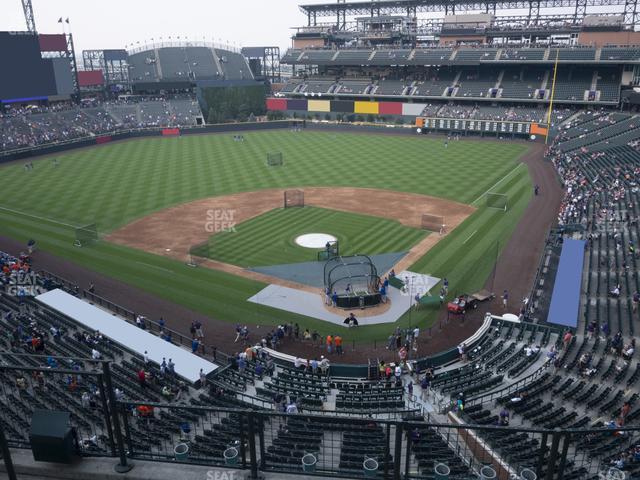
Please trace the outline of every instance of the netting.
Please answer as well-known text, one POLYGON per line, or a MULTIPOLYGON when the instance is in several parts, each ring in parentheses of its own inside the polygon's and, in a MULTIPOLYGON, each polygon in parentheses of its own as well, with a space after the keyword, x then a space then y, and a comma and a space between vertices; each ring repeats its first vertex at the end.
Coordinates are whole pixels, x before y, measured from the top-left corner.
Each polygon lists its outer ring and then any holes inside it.
POLYGON ((506 211, 508 204, 508 196, 504 194, 494 193, 490 192, 486 194, 486 207, 493 208, 506 211))
POLYGON ((87 225, 76 228, 75 233, 76 237, 74 245, 78 247, 83 247, 91 245, 98 241, 98 231, 96 222, 91 224, 87 225))
POLYGON ((421 228, 427 230, 434 232, 441 232, 446 228, 444 216, 425 213, 422 215, 421 224, 421 228))
POLYGON ((327 261, 324 267, 324 280, 325 288, 329 288, 331 292, 335 292, 340 295, 348 295, 359 296, 378 291, 378 285, 380 280, 375 266, 369 257, 365 255, 355 255, 353 256, 337 256, 327 261))
POLYGON ((188 266, 198 266, 211 257, 211 245, 209 240, 192 246, 189 251, 188 266))
POLYGON ((284 193, 284 208, 297 207, 304 207, 304 190, 286 190, 284 193))
POLYGON ((325 261, 333 258, 339 256, 339 245, 337 240, 335 241, 329 241, 325 247, 325 249, 317 253, 317 257, 318 261, 325 261))
POLYGON ((267 165, 270 166, 279 166, 283 165, 283 156, 282 152, 273 152, 271 153, 267 153, 267 165))

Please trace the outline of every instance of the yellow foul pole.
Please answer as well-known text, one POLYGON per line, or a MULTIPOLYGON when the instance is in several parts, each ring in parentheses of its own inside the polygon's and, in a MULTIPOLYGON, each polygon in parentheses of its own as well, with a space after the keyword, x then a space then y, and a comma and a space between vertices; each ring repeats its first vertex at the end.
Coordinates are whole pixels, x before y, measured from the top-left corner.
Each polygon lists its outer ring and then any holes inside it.
POLYGON ((547 115, 547 134, 545 137, 545 144, 549 143, 548 142, 551 124, 551 117, 553 108, 553 104, 555 93, 556 81, 558 65, 559 55, 559 48, 556 49, 556 54, 554 66, 552 85, 550 100, 549 107, 547 115))

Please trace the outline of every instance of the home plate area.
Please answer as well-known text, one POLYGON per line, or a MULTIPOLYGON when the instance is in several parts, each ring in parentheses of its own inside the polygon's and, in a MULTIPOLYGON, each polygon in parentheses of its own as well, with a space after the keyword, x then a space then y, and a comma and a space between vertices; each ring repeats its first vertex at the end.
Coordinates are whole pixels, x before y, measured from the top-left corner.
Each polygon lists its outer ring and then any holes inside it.
POLYGON ((338 325, 347 328, 343 321, 352 310, 356 315, 359 325, 371 325, 396 322, 416 301, 412 298, 416 295, 424 296, 436 285, 440 282, 439 278, 409 271, 402 271, 396 275, 407 285, 403 290, 393 287, 389 287, 388 298, 390 307, 379 314, 371 314, 374 310, 366 311, 366 315, 358 315, 359 309, 345 310, 343 314, 334 313, 325 307, 322 289, 316 293, 300 290, 279 285, 271 284, 247 300, 251 302, 311 317, 338 325))

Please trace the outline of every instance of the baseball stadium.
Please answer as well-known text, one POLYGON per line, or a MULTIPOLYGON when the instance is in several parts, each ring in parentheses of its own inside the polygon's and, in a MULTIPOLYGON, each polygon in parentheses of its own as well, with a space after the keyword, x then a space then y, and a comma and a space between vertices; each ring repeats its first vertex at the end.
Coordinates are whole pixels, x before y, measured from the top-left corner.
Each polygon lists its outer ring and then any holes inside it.
MULTIPOLYGON (((271 28, 264 28, 262 46, 239 46, 175 36, 79 52, 68 19, 59 18, 63 33, 41 33, 31 0, 3 6, 24 14, 24 31, 0 31, 0 383, 0 477, 10 479, 305 479, 309 478, 448 479, 640 479, 640 361, 635 355, 635 324, 640 325, 640 11, 635 0, 539 0, 474 3, 466 0, 341 0, 301 4, 286 48, 278 47, 271 28)), ((140 19, 138 33, 157 31, 140 19)), ((194 12, 178 9, 171 14, 188 19, 194 12)))

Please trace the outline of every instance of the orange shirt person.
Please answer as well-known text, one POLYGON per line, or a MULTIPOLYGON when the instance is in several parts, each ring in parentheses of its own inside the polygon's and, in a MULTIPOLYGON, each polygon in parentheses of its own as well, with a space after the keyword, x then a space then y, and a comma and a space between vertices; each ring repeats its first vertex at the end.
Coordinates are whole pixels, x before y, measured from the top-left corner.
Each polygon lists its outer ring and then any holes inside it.
POLYGON ((342 344, 342 338, 339 336, 335 336, 334 339, 334 341, 336 349, 336 353, 341 354, 343 353, 342 344))

